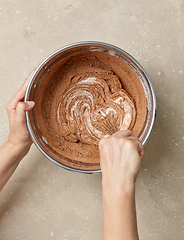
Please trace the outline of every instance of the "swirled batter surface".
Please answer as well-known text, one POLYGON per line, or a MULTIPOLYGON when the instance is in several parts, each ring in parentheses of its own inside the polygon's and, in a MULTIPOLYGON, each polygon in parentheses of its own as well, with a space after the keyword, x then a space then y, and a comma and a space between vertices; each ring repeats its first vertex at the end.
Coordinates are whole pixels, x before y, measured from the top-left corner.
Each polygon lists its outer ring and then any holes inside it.
MULTIPOLYGON (((47 144, 56 152, 62 156, 78 163, 80 169, 80 162, 95 165, 99 168, 99 156, 98 143, 101 138, 118 130, 131 129, 137 137, 142 128, 146 114, 146 100, 144 92, 138 76, 132 68, 124 61, 106 53, 98 52, 84 52, 86 53, 72 55, 61 61, 46 74, 38 90, 35 107, 37 122, 47 144)), ((62 157, 57 160, 62 162, 62 157)))
POLYGON ((122 88, 118 77, 114 75, 112 71, 104 70, 100 69, 94 73, 87 73, 83 75, 72 76, 71 85, 62 93, 58 102, 57 113, 58 130, 65 139, 70 142, 79 142, 98 145, 99 140, 105 136, 107 136, 119 130, 132 129, 136 116, 136 112, 133 100, 128 95, 122 88), (116 91, 112 88, 109 87, 113 85, 116 91))

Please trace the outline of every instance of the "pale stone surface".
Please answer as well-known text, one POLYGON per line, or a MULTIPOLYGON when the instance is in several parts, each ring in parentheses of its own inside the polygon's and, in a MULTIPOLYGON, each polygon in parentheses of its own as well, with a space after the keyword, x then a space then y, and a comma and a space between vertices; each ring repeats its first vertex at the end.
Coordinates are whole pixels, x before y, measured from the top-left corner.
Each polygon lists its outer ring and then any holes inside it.
MULTIPOLYGON (((140 62, 152 81, 157 96, 158 108, 157 120, 151 137, 145 148, 145 154, 136 186, 136 195, 139 233, 141 240, 163 240, 184 239, 184 125, 184 56, 184 0, 155 1, 139 0, 122 1, 118 0, 98 0, 34 1, 9 0, 0 2, 0 51, 1 55, 0 76, 0 144, 4 143, 7 139, 9 129, 5 105, 35 67, 46 57, 59 48, 74 42, 89 40, 101 41, 116 45, 129 53, 140 62)), ((33 146, 29 153, 22 162, 8 183, 0 194, 0 239, 4 240, 17 239, 23 240, 28 239, 42 239, 46 240, 55 239, 101 239, 102 229, 101 175, 87 175, 70 172, 58 167, 49 161, 33 146)))

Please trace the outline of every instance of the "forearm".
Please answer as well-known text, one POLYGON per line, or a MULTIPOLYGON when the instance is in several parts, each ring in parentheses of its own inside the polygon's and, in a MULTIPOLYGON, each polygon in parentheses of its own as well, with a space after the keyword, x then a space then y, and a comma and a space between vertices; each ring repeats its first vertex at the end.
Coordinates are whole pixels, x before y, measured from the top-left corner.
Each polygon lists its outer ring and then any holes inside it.
POLYGON ((121 191, 108 191, 108 189, 103 188, 103 240, 138 240, 137 223, 136 219, 135 200, 135 188, 134 184, 129 188, 125 189, 121 191))
POLYGON ((2 189, 13 173, 17 167, 22 158, 26 155, 30 147, 30 144, 23 145, 25 144, 15 145, 13 144, 8 141, 5 144, 0 147, 0 190, 2 189))

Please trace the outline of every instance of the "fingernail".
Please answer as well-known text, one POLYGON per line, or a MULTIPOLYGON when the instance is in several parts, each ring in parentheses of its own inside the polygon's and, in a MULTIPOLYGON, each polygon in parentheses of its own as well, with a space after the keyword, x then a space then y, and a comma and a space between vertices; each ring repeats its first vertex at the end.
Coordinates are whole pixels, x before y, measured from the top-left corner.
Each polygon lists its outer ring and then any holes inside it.
POLYGON ((27 103, 29 108, 33 108, 35 104, 35 102, 33 101, 28 101, 25 103, 27 103))

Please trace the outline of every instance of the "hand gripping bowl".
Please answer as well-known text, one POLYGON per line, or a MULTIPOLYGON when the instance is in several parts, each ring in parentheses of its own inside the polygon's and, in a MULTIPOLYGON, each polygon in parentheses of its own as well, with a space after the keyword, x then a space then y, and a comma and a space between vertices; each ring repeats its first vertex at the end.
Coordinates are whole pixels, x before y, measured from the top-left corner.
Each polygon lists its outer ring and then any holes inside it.
MULTIPOLYGON (((124 92, 125 90, 134 103, 136 110, 136 120, 131 130, 135 136, 139 138, 144 146, 152 132, 156 114, 156 100, 152 84, 144 70, 134 58, 124 51, 114 46, 105 43, 97 42, 80 42, 63 47, 52 54, 41 63, 32 76, 26 92, 25 101, 35 101, 35 107, 30 111, 26 113, 28 129, 33 141, 38 148, 49 160, 66 169, 83 173, 96 173, 101 171, 100 169, 98 143, 95 145, 86 143, 82 140, 76 140, 76 129, 71 123, 66 130, 61 124, 65 124, 63 116, 68 114, 67 110, 63 108, 62 101, 64 95, 72 96, 71 99, 74 99, 69 87, 87 80, 84 78, 88 75, 87 82, 91 84, 97 76, 100 80, 102 75, 105 80, 105 84, 109 84, 107 88, 112 90, 115 94, 120 85, 124 92), (68 133, 69 129, 72 132, 68 133)), ((78 90, 73 87, 73 92, 78 91, 79 95, 76 99, 78 103, 82 104, 80 98, 84 99, 86 98, 81 91, 82 87, 85 93, 86 89, 84 85, 78 85, 78 90)), ((87 111, 86 101, 79 110, 87 111)), ((98 98, 101 102, 101 93, 98 93, 98 98)), ((86 131, 78 137, 85 137, 86 131)), ((73 101, 66 100, 66 105, 73 101)), ((94 92, 86 94, 94 94, 94 92)), ((86 121, 85 117, 82 121, 86 121)))

